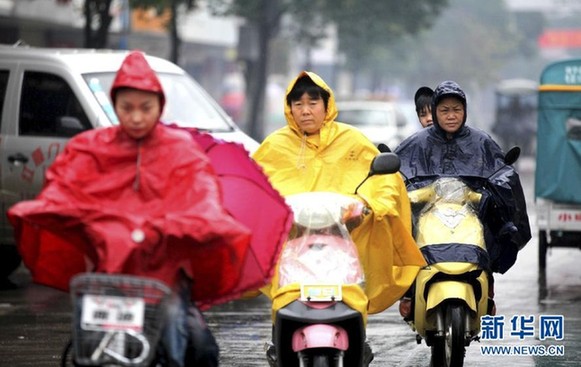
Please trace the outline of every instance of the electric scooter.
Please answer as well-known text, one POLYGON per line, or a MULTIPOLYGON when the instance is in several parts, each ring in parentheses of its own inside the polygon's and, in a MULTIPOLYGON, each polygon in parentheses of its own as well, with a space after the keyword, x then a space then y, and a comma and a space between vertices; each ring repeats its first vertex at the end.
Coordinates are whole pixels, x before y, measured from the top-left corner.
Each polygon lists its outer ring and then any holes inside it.
MULTIPOLYGON (((349 233, 352 221, 357 221, 367 210, 361 201, 351 196, 328 192, 307 192, 288 196, 286 199, 294 214, 294 224, 279 261, 278 276, 279 289, 273 300, 274 320, 273 341, 276 354, 269 357, 269 365, 281 367, 360 367, 367 366, 372 359, 371 350, 366 343, 365 320, 357 305, 366 307, 365 278, 356 247, 349 233)), ((399 159, 394 153, 381 153, 374 161, 369 175, 395 173, 399 168, 399 159)))
MULTIPOLYGON (((427 186, 408 192, 415 213, 414 236, 428 264, 418 272, 415 283, 413 317, 407 321, 416 334, 418 345, 423 338, 427 345, 431 347, 431 366, 462 367, 464 362, 465 348, 474 340, 478 340, 481 317, 492 312, 493 301, 489 298, 488 257, 484 226, 478 215, 483 194, 474 190, 462 178, 452 177, 440 177, 427 186)), ((505 162, 508 166, 518 159, 519 149, 506 153, 505 162)))

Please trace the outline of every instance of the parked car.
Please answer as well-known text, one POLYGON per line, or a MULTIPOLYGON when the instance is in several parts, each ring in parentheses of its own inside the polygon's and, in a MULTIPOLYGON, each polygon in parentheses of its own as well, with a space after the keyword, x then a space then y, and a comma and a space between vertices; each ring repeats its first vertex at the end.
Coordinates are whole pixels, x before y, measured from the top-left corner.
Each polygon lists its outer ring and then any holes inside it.
POLYGON ((402 110, 396 102, 386 101, 337 101, 338 114, 337 121, 347 123, 358 128, 376 145, 381 143, 385 144, 393 150, 403 139, 409 135, 411 131, 409 127, 413 122, 410 122, 402 110))
MULTIPOLYGON (((108 94, 115 75, 128 51, 77 49, 56 49, 24 47, 0 46, 0 202, 2 209, 0 215, 0 280, 5 279, 14 267, 14 244, 12 228, 7 219, 5 211, 18 201, 34 198, 41 189, 46 169, 63 150, 68 138, 88 129, 111 126, 118 123, 108 94)), ((258 143, 245 134, 191 76, 175 64, 157 57, 147 56, 148 62, 158 74, 166 95, 166 103, 161 121, 174 123, 186 127, 194 127, 210 133, 218 138, 243 144, 250 153, 257 148, 258 143)))
POLYGON ((412 100, 398 100, 397 103, 398 106, 401 110, 407 121, 406 129, 404 129, 405 133, 406 138, 422 128, 422 126, 419 120, 416 110, 415 102, 412 100))

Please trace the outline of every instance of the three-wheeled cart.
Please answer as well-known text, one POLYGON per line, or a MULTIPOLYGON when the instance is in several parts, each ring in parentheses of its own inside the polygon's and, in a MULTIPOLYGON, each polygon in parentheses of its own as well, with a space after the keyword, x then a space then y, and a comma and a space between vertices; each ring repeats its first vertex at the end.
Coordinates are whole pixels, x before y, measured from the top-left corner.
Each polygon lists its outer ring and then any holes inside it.
POLYGON ((546 267, 547 249, 554 247, 566 247, 581 248, 581 59, 571 59, 550 63, 543 71, 540 78, 538 100, 537 152, 536 156, 535 193, 539 234, 539 269, 543 271, 546 267))

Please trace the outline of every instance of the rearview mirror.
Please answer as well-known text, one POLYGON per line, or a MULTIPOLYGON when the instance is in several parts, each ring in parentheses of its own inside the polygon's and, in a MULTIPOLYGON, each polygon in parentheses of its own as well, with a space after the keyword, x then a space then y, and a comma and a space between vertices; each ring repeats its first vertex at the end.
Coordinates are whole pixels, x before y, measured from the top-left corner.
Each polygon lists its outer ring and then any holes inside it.
POLYGON ((394 153, 381 153, 374 158, 371 165, 369 176, 380 174, 390 174, 395 173, 399 171, 401 162, 398 156, 394 153))
POLYGON ((395 153, 387 152, 385 153, 380 153, 372 160, 370 170, 367 176, 356 188, 354 193, 356 194, 360 186, 370 177, 376 175, 389 174, 393 174, 399 171, 400 165, 400 159, 395 153))
POLYGON ((380 152, 383 153, 391 152, 391 150, 387 145, 383 143, 379 143, 377 147, 380 152))
POLYGON ((505 155, 505 156, 504 160, 506 165, 511 165, 515 163, 518 159, 520 156, 521 151, 520 147, 516 146, 513 146, 505 155))

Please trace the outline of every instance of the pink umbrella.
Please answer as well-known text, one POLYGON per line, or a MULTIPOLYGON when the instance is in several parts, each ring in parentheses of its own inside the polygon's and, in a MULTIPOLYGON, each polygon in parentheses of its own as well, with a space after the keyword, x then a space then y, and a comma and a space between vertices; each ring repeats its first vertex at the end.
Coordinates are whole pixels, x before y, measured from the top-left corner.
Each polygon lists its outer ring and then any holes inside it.
POLYGON ((187 129, 209 157, 222 185, 223 191, 224 205, 231 215, 252 231, 251 247, 246 257, 242 275, 236 290, 242 292, 258 288, 269 282, 273 274, 282 246, 286 240, 292 224, 292 212, 281 195, 272 186, 260 167, 250 158, 248 153, 241 144, 219 140, 206 133, 193 129, 187 129))

